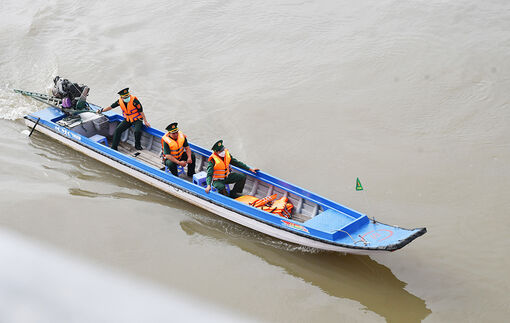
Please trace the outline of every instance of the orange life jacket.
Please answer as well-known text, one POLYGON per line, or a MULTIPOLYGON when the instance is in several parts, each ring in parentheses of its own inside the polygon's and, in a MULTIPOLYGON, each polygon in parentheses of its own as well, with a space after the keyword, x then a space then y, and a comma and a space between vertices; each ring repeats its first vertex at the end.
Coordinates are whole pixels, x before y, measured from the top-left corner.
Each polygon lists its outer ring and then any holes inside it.
POLYGON ((230 174, 231 170, 230 162, 231 158, 229 152, 226 148, 225 151, 225 156, 223 159, 220 157, 215 153, 214 153, 209 157, 208 161, 214 160, 215 163, 214 168, 213 177, 213 181, 216 180, 223 180, 230 174))
POLYGON ((260 199, 254 196, 246 195, 244 195, 234 199, 242 203, 249 204, 247 205, 252 205, 260 199))
POLYGON ((262 207, 262 210, 275 214, 277 214, 283 217, 290 218, 293 207, 292 203, 288 202, 288 198, 287 197, 283 197, 279 199, 278 199, 273 202, 271 206, 262 207))
POLYGON ((262 207, 269 203, 270 203, 276 199, 277 198, 277 194, 273 194, 273 195, 265 197, 256 201, 252 204, 255 207, 262 207))
POLYGON ((161 140, 162 148, 163 154, 164 152, 164 143, 167 143, 170 149, 170 154, 177 159, 179 159, 185 151, 184 144, 186 137, 181 131, 178 131, 178 136, 177 140, 172 139, 170 136, 170 132, 169 132, 163 136, 161 140))
POLYGON ((277 194, 272 195, 260 199, 256 197, 248 195, 241 196, 235 199, 238 201, 258 208, 264 211, 278 215, 287 218, 291 218, 291 214, 293 207, 292 203, 288 202, 288 198, 284 197, 276 200, 277 194))
POLYGON ((125 116, 126 121, 131 122, 131 123, 137 120, 142 118, 142 116, 137 107, 135 107, 133 103, 135 99, 138 99, 136 97, 132 96, 130 96, 130 101, 127 103, 127 107, 126 105, 122 98, 120 98, 118 102, 123 112, 124 118, 125 116))

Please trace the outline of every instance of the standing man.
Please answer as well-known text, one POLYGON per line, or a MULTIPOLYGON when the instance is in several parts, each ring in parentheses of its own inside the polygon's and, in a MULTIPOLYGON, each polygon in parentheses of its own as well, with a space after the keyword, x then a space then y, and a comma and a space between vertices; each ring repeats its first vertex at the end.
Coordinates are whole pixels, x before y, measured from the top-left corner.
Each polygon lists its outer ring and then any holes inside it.
POLYGON ((118 92, 120 99, 109 106, 103 109, 98 110, 99 113, 105 112, 117 107, 120 106, 122 110, 125 119, 118 125, 114 133, 111 149, 117 150, 121 134, 126 130, 133 125, 134 126, 135 148, 138 150, 142 150, 141 141, 142 129, 143 123, 147 127, 151 127, 144 114, 142 106, 137 97, 130 95, 128 87, 118 92))
POLYGON ((188 165, 187 176, 192 177, 195 173, 195 156, 192 152, 187 141, 187 136, 182 133, 177 127, 178 123, 172 123, 165 128, 168 132, 161 138, 164 162, 165 164, 174 176, 178 176, 177 165, 184 167, 184 166, 188 165))
POLYGON ((212 146, 213 153, 208 160, 207 175, 206 180, 207 186, 205 190, 208 194, 211 188, 211 185, 215 187, 221 194, 226 195, 225 185, 227 184, 236 183, 230 193, 230 198, 236 198, 243 191, 246 180, 246 175, 241 173, 235 173, 231 172, 231 164, 245 170, 247 170, 255 174, 259 169, 253 169, 232 157, 227 149, 223 145, 223 140, 219 140, 212 146))

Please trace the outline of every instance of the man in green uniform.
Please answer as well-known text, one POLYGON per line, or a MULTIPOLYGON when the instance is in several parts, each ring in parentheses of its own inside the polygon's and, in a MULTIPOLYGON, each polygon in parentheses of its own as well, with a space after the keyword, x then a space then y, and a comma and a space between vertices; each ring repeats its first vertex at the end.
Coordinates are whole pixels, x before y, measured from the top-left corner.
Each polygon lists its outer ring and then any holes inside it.
POLYGON ((206 180, 207 186, 205 190, 207 194, 211 189, 211 185, 215 187, 221 194, 226 195, 225 185, 228 184, 235 183, 233 188, 230 193, 230 197, 235 198, 243 191, 246 180, 246 174, 231 172, 230 164, 240 168, 251 172, 255 174, 259 169, 253 169, 232 157, 227 149, 223 145, 223 140, 219 140, 212 146, 213 153, 209 158, 209 163, 208 163, 206 180))
POLYGON ((161 140, 162 144, 163 156, 165 164, 174 176, 178 176, 177 166, 183 167, 188 165, 187 176, 192 177, 195 173, 195 163, 196 159, 194 154, 191 150, 188 143, 187 138, 177 127, 178 123, 174 122, 165 128, 169 132, 163 136, 161 140))
POLYGON ((120 140, 121 134, 132 126, 134 126, 135 147, 138 151, 143 149, 141 145, 142 127, 144 123, 146 127, 151 127, 144 114, 142 106, 138 99, 134 96, 131 96, 129 92, 129 88, 126 88, 118 92, 120 99, 109 106, 103 109, 98 110, 98 113, 100 113, 108 111, 119 106, 121 107, 125 119, 118 125, 114 133, 113 142, 111 148, 117 151, 120 140))

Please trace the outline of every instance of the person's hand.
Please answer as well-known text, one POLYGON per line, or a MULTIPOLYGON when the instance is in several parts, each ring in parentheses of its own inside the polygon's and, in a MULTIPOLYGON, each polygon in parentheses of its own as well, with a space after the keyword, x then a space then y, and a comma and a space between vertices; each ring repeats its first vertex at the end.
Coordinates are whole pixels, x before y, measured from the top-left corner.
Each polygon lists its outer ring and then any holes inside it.
POLYGON ((186 161, 179 161, 179 165, 183 167, 186 166, 187 162, 186 164, 186 161))
POLYGON ((256 168, 254 169, 250 168, 250 172, 257 174, 256 173, 260 170, 256 168))
POLYGON ((207 185, 206 189, 205 187, 205 192, 208 193, 209 193, 210 189, 211 191, 211 186, 209 185, 207 185))
POLYGON ((192 161, 191 157, 188 157, 187 162, 187 164, 191 164, 192 162, 192 161))
POLYGON ((150 127, 150 123, 148 121, 144 120, 144 123, 146 127, 150 127))
POLYGON ((102 114, 103 110, 103 108, 99 108, 101 109, 96 110, 97 115, 98 114, 102 114))

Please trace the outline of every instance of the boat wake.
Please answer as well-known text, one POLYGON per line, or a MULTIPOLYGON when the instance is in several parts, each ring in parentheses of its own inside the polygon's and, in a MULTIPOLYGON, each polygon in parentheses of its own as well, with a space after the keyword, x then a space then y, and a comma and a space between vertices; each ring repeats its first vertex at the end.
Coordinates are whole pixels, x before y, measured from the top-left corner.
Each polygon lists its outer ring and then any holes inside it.
POLYGON ((325 253, 328 251, 326 251, 310 247, 291 244, 284 241, 277 240, 273 238, 272 237, 269 241, 265 236, 258 241, 260 244, 278 249, 285 251, 292 252, 300 252, 312 254, 325 253))
POLYGON ((266 247, 270 247, 289 252, 301 252, 311 254, 317 254, 325 251, 318 249, 294 244, 271 237, 253 230, 249 230, 239 225, 223 219, 193 213, 190 214, 194 221, 185 221, 181 222, 181 228, 190 235, 195 234, 218 240, 229 240, 235 245, 241 245, 247 243, 254 243, 266 247))
POLYGON ((33 103, 37 102, 24 97, 14 92, 12 87, 8 85, 2 85, 0 88, 0 119, 11 120, 15 120, 23 118, 26 115, 34 112, 39 110, 44 106, 40 103, 33 103))

